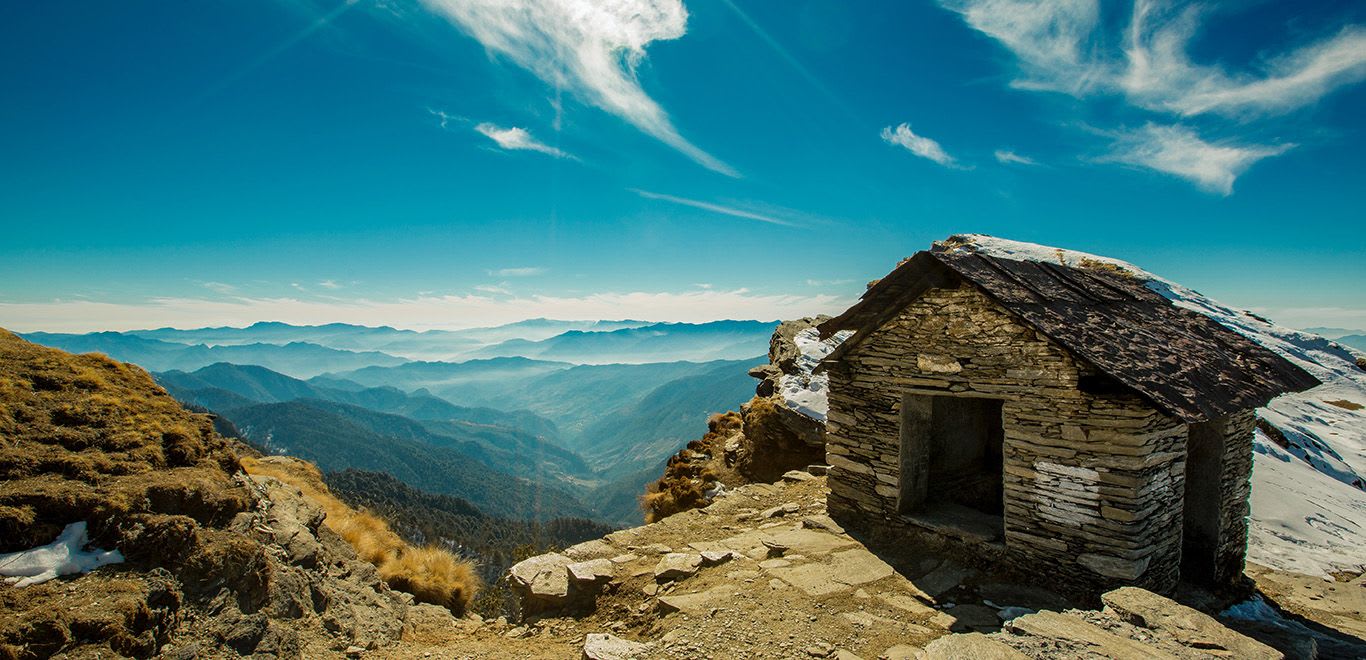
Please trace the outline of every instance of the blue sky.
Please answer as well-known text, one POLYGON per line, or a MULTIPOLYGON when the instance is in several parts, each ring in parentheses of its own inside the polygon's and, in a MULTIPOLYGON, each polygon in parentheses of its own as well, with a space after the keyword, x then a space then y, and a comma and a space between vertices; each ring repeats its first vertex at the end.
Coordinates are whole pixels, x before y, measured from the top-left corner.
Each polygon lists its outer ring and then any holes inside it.
POLYGON ((954 232, 979 232, 1115 256, 1286 324, 1366 327, 1366 241, 1362 237, 1366 183, 1366 5, 1348 2, 1107 3, 1067 0, 1036 7, 1013 0, 945 0, 941 2, 588 0, 323 0, 6 3, 0 10, 0 217, 0 325, 21 331, 239 324, 265 319, 305 322, 345 321, 419 328, 485 325, 534 316, 690 320, 785 317, 839 311, 900 259, 954 232))

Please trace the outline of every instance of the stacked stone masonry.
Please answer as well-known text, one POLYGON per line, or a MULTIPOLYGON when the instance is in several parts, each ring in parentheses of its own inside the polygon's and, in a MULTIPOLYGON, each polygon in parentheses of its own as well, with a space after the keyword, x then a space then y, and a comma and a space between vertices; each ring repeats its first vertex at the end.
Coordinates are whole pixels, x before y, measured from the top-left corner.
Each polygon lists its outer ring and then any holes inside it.
MULTIPOLYGON (((1090 592, 1128 583, 1161 592, 1172 591, 1179 577, 1182 543, 1182 519, 1188 426, 1130 393, 1091 394, 1078 389, 1081 378, 1099 375, 966 282, 956 288, 928 290, 832 365, 827 436, 831 514, 849 521, 895 526, 908 524, 902 481, 902 405, 908 395, 982 397, 1001 400, 1004 554, 1011 562, 1090 592)), ((1253 416, 1250 412, 1224 419, 1225 447, 1221 473, 1193 477, 1219 480, 1218 567, 1222 580, 1240 574, 1246 538, 1253 416)))

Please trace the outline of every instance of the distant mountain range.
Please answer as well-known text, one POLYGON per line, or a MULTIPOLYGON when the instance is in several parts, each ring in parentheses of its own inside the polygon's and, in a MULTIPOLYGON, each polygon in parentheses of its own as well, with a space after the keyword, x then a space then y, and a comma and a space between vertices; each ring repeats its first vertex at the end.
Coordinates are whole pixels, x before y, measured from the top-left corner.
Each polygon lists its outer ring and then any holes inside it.
POLYGON ((74 352, 98 352, 146 367, 180 401, 215 412, 257 446, 313 460, 328 471, 355 469, 384 472, 422 490, 466 499, 493 515, 530 520, 579 515, 620 524, 640 521, 636 500, 663 460, 703 433, 708 414, 735 408, 748 399, 755 386, 746 369, 763 361, 774 324, 754 321, 722 321, 700 324, 535 319, 493 328, 427 332, 337 324, 304 327, 267 321, 242 328, 164 329, 83 334, 30 333, 25 338, 74 352), (409 357, 463 355, 462 362, 409 357))
POLYGON ((727 359, 746 359, 756 354, 756 347, 766 346, 777 324, 754 321, 719 321, 705 324, 665 323, 608 331, 568 331, 550 338, 537 341, 514 339, 480 349, 471 354, 477 357, 496 357, 515 356, 572 362, 582 364, 639 363, 686 360, 698 362, 727 359))
POLYGON ((277 344, 304 342, 350 351, 377 351, 413 360, 452 360, 473 357, 470 353, 484 347, 511 340, 539 341, 567 332, 602 332, 652 325, 645 321, 567 321, 547 319, 532 319, 501 326, 450 331, 442 330, 414 331, 383 326, 373 327, 339 323, 311 326, 272 322, 260 322, 244 327, 216 327, 184 330, 169 328, 130 331, 125 334, 174 343, 225 346, 262 343, 277 344))
POLYGON ((75 353, 99 352, 118 360, 137 364, 150 371, 191 370, 219 362, 260 365, 282 373, 305 378, 331 371, 348 370, 374 365, 391 366, 407 362, 404 358, 373 351, 361 352, 341 350, 307 342, 292 342, 284 344, 255 343, 238 345, 211 346, 203 344, 184 344, 153 339, 125 333, 103 332, 84 334, 63 334, 37 332, 19 335, 30 341, 75 353))

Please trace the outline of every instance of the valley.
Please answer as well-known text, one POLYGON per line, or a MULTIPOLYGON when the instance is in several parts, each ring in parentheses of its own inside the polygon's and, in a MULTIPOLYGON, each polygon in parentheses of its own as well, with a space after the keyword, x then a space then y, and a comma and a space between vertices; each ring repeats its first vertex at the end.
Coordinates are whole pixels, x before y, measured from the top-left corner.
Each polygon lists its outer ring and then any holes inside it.
POLYGON ((29 333, 25 339, 75 352, 98 352, 145 367, 181 403, 218 414, 220 423, 266 454, 285 454, 311 460, 328 473, 356 470, 385 474, 431 495, 462 498, 491 515, 536 522, 574 516, 613 525, 637 524, 641 517, 638 500, 646 484, 658 477, 664 459, 704 432, 708 414, 737 407, 752 395, 754 384, 746 369, 763 362, 774 324, 738 320, 697 324, 535 319, 494 328, 424 332, 348 325, 300 326, 265 321, 241 328, 164 329, 75 335, 29 333))

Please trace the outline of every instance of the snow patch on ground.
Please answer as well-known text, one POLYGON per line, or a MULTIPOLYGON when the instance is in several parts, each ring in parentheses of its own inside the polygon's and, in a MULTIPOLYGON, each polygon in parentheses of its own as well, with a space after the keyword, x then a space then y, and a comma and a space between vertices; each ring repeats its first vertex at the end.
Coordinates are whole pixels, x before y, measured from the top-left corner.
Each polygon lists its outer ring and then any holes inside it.
POLYGON ((18 588, 45 582, 62 575, 85 573, 104 565, 123 562, 124 558, 118 550, 107 551, 95 549, 83 550, 88 543, 86 521, 70 523, 53 543, 14 553, 0 554, 0 575, 6 576, 4 580, 18 588))
POLYGON ((1011 259, 1051 262, 1074 267, 1098 262, 1125 269, 1174 304, 1207 316, 1290 360, 1322 381, 1323 385, 1305 392, 1277 397, 1257 414, 1283 432, 1290 446, 1282 448, 1261 432, 1256 433, 1249 559, 1274 568, 1324 576, 1335 570, 1362 570, 1366 565, 1366 478, 1366 408, 1352 410, 1327 402, 1335 401, 1366 405, 1366 374, 1354 365, 1360 353, 1312 333, 1285 328, 1249 312, 1233 309, 1190 289, 1122 261, 1096 255, 981 235, 960 235, 949 241, 960 249, 1011 259))
POLYGON ((853 331, 846 330, 838 332, 828 339, 820 340, 818 328, 812 327, 801 331, 794 336, 794 341, 800 353, 795 365, 796 373, 786 374, 779 379, 778 392, 788 407, 814 420, 825 422, 828 412, 828 373, 813 374, 814 369, 841 344, 852 335, 853 331))

